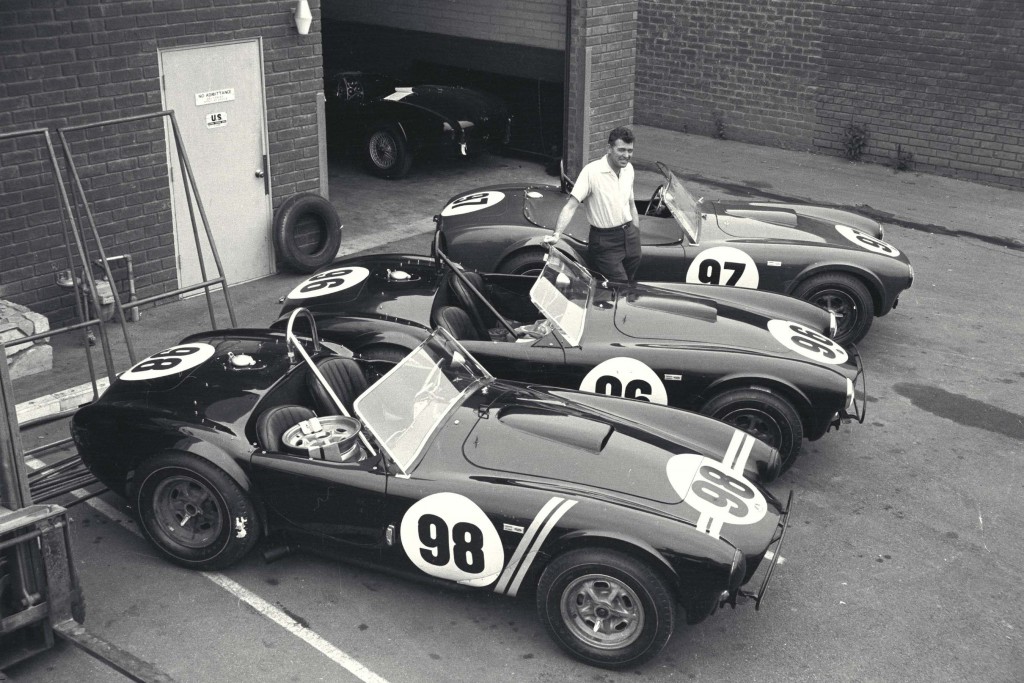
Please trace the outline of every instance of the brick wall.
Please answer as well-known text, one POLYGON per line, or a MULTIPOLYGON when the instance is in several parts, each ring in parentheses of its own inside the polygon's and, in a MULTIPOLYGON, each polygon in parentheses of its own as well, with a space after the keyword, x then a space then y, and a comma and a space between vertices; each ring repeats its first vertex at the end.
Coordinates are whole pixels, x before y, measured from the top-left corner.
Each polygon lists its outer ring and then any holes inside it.
POLYGON ((852 123, 866 128, 869 138, 862 160, 894 165, 898 148, 912 155, 911 169, 1019 189, 1024 188, 1024 55, 1020 48, 1024 34, 1024 13, 1019 0, 847 0, 827 3, 819 0, 774 0, 767 4, 735 0, 639 0, 636 118, 639 123, 757 143, 837 155, 844 154, 843 134, 852 123))
MULTIPOLYGON (((321 42, 319 36, 319 0, 310 0, 315 22, 308 36, 298 36, 293 24, 290 3, 238 0, 213 3, 194 0, 143 0, 132 2, 85 0, 5 0, 0 6, 0 135, 31 129, 50 129, 66 182, 70 180, 55 130, 161 111, 158 49, 262 37, 271 162, 275 206, 292 193, 320 189, 315 96, 322 88, 321 42)), ((107 255, 131 254, 140 298, 175 289, 177 279, 162 123, 158 119, 70 132, 66 135, 107 255)), ((43 137, 37 135, 0 140, 0 297, 25 305, 61 323, 74 314, 72 295, 55 285, 56 273, 69 267, 57 194, 43 137)))
POLYGON ((637 0, 581 0, 573 3, 571 22, 572 53, 570 62, 573 73, 569 85, 567 172, 574 176, 586 162, 604 153, 607 147, 607 134, 613 127, 631 124, 634 105, 634 90, 637 61, 637 0), (585 91, 586 73, 589 67, 589 93, 585 91))
POLYGON ((564 48, 566 9, 565 0, 523 0, 515 2, 504 0, 475 0, 471 2, 454 2, 450 0, 347 0, 324 6, 324 17, 339 21, 364 23, 402 29, 560 50, 564 48))

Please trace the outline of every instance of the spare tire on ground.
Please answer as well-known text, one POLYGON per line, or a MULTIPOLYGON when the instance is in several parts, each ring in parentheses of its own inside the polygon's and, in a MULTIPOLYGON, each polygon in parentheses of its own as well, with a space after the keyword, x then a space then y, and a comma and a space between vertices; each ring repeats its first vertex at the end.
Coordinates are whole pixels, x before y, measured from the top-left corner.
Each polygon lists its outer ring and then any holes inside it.
POLYGON ((290 197, 281 204, 276 213, 273 225, 274 244, 279 258, 286 267, 297 272, 309 273, 331 262, 336 256, 341 240, 341 226, 339 214, 330 201, 315 193, 300 193, 290 197))

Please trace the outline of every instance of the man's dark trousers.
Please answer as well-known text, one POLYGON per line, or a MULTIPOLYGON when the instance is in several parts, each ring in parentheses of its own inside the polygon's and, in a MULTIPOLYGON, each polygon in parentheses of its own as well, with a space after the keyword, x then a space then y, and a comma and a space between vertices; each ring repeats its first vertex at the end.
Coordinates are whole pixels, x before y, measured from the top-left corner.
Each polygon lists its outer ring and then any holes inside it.
POLYGON ((588 259, 590 267, 612 281, 633 282, 641 257, 641 243, 639 230, 631 222, 623 226, 602 229, 591 226, 589 234, 588 259))

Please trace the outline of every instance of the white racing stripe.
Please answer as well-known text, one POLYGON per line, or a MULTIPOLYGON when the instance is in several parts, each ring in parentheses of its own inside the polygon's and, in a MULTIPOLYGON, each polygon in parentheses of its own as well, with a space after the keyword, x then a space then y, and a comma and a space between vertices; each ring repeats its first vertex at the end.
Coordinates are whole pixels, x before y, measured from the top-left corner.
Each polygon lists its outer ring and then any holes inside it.
MULTIPOLYGON (((251 607, 257 612, 283 628, 326 656, 340 666, 365 683, 388 683, 387 680, 376 674, 322 637, 308 628, 298 623, 281 609, 269 603, 231 579, 219 573, 199 571, 199 573, 237 598, 251 607)), ((90 498, 84 502, 122 527, 139 537, 143 537, 134 520, 99 498, 90 498)), ((46 464, 34 458, 26 458, 26 464, 33 469, 39 469, 46 464)), ((80 499, 88 493, 80 488, 70 494, 80 499)))

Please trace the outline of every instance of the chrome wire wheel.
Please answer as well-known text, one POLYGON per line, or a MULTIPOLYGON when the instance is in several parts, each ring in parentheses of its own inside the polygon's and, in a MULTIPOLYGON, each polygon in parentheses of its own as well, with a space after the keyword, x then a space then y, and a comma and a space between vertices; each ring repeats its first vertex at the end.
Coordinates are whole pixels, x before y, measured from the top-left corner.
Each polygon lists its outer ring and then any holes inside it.
POLYGON ((385 130, 378 130, 371 135, 368 142, 368 151, 373 164, 380 169, 388 169, 396 165, 398 157, 398 150, 395 138, 391 133, 385 130))
POLYGON ((595 648, 611 650, 627 647, 637 640, 643 630, 645 614, 641 601, 635 592, 626 584, 611 576, 604 574, 585 574, 572 581, 563 592, 560 604, 561 616, 566 626, 575 637, 595 648))
POLYGON ((208 547, 219 538, 225 526, 220 503, 215 493, 202 482, 188 476, 178 475, 162 479, 153 491, 152 510, 159 531, 171 541, 187 548, 199 549, 208 547))

